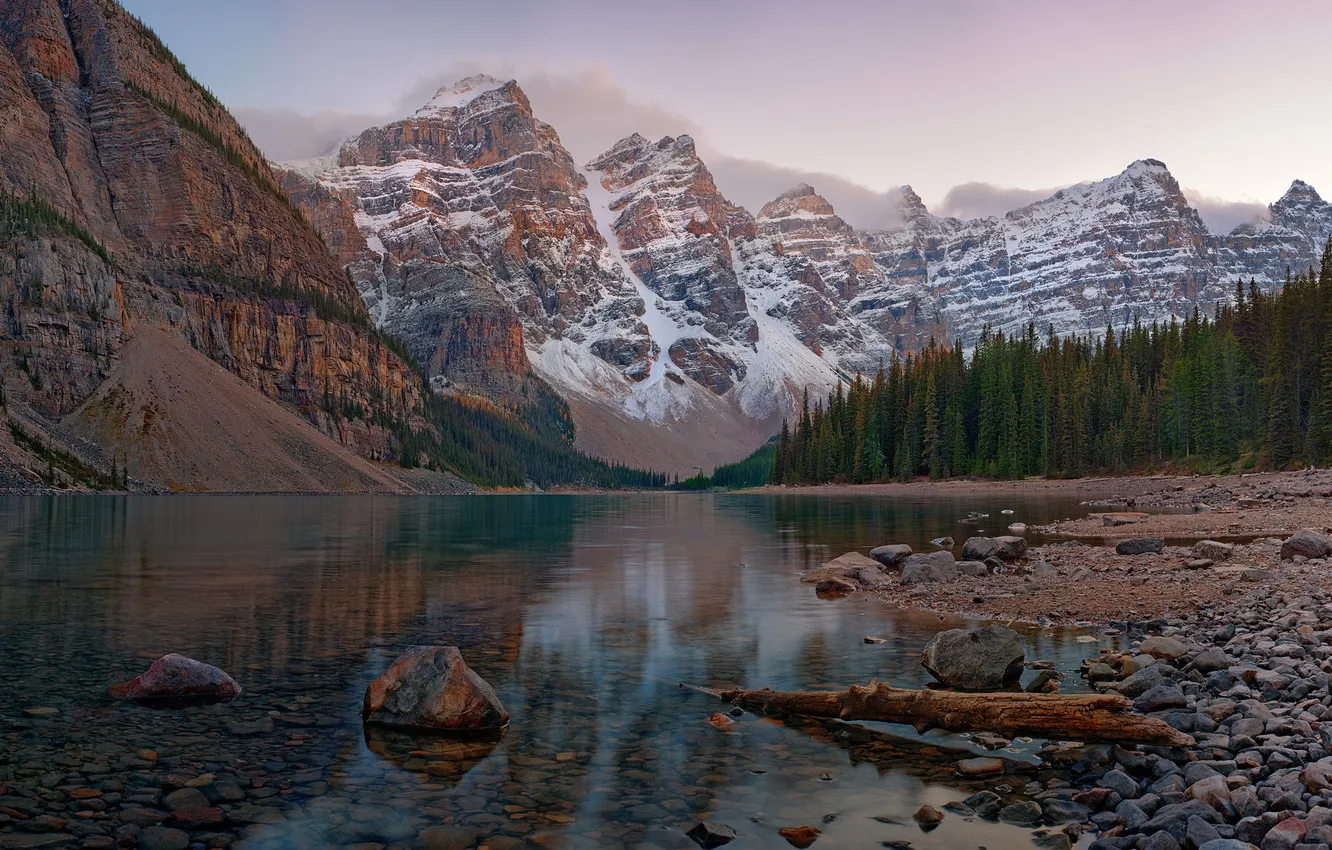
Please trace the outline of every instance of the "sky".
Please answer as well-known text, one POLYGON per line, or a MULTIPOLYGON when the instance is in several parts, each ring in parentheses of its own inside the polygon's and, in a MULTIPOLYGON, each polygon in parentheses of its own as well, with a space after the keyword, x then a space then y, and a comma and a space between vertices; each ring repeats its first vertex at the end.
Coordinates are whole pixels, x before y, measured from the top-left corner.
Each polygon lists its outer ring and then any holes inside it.
POLYGON ((933 211, 964 216, 1002 213, 1071 184, 1114 175, 1138 158, 1164 160, 1214 230, 1250 220, 1299 178, 1332 195, 1332 73, 1321 41, 1332 26, 1332 4, 1325 0, 1093 2, 1089 0, 863 0, 670 0, 563 0, 373 0, 121 0, 154 28, 197 77, 229 105, 269 156, 281 160, 313 155, 359 129, 412 113, 440 86, 478 71, 519 80, 539 117, 553 124, 579 163, 589 160, 627 134, 693 135, 724 193, 751 209, 802 179, 822 191, 855 225, 872 227, 902 184, 911 184, 933 211))

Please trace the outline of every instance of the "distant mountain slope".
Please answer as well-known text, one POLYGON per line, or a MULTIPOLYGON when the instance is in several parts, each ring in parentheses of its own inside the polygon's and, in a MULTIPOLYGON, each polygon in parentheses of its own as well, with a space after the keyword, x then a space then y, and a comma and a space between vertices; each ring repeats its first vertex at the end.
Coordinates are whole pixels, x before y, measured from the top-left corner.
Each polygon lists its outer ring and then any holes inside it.
POLYGON ((1280 284, 1289 265, 1299 273, 1317 262, 1323 243, 1332 235, 1332 207, 1300 180, 1271 209, 1271 220, 1220 235, 1210 233, 1163 162, 1141 159, 1113 178, 1063 189, 1051 197, 999 217, 965 220, 933 216, 908 187, 904 192, 902 226, 867 234, 876 261, 893 279, 907 281, 929 292, 954 333, 971 345, 985 325, 1011 333, 1034 321, 1043 334, 1050 325, 1060 334, 1099 332, 1107 326, 1122 328, 1137 320, 1147 323, 1187 317, 1196 308, 1207 314, 1232 297, 1237 279, 1255 277, 1265 289, 1280 284))

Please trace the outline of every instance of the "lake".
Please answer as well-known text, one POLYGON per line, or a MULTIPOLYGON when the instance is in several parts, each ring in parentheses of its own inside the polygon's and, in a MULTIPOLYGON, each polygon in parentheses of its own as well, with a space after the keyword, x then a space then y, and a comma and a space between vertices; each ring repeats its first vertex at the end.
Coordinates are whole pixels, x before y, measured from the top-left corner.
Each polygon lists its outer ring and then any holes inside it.
MULTIPOLYGON (((936 831, 922 832, 909 817, 923 802, 939 806, 1003 781, 1014 795, 1049 772, 977 783, 954 777, 958 748, 981 751, 959 735, 917 734, 905 727, 740 717, 732 731, 719 731, 706 719, 725 705, 676 683, 797 689, 842 687, 876 678, 908 687, 927 683, 918 653, 934 632, 961 622, 888 607, 864 594, 820 600, 798 574, 846 551, 901 541, 928 552, 931 537, 975 533, 958 520, 972 510, 990 513, 990 534, 1015 520, 1035 524, 1086 513, 1072 501, 1040 497, 903 499, 811 496, 644 494, 626 495, 435 497, 9 497, 0 501, 0 803, 20 797, 69 823, 60 834, 111 835, 126 808, 160 809, 161 788, 209 773, 226 822, 191 824, 199 846, 292 847, 694 847, 682 833, 702 817, 728 823, 739 833, 734 848, 786 847, 777 830, 816 825, 819 848, 865 847, 906 840, 915 848, 1031 848, 1033 831, 949 815, 936 831), (499 744, 364 733, 358 714, 365 687, 404 647, 451 643, 493 685, 514 719, 499 744), (109 700, 105 687, 133 677, 166 651, 182 653, 224 668, 246 689, 226 705, 159 711, 109 700)), ((1077 690, 1079 661, 1110 642, 1079 642, 1071 632, 1027 631, 1028 659, 1051 659, 1077 690)), ((0 848, 15 824, 0 813, 0 848)), ((1012 757, 1029 757, 1034 745, 1016 741, 1012 757)))

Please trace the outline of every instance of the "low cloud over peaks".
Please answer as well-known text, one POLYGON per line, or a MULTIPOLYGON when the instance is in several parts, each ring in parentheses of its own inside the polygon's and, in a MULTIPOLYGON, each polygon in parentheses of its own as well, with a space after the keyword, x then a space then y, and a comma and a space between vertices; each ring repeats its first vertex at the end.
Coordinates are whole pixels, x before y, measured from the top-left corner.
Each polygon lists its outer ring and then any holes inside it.
POLYGON ((968 182, 956 186, 949 190, 935 212, 940 215, 966 219, 994 216, 1002 216, 1008 212, 1050 197, 1058 189, 1027 189, 1001 186, 984 182, 968 182))
POLYGON ((333 111, 303 113, 293 110, 235 109, 235 114, 267 157, 277 162, 327 154, 341 141, 369 127, 377 126, 411 115, 434 96, 440 87, 481 72, 503 79, 516 79, 530 100, 537 117, 556 128, 562 142, 580 165, 600 155, 621 139, 636 132, 653 139, 668 135, 702 135, 699 125, 663 107, 634 100, 606 71, 592 68, 566 74, 539 69, 522 69, 500 62, 467 61, 419 79, 403 89, 381 113, 352 113, 333 111))
POLYGON ((899 210, 901 194, 899 190, 880 192, 838 175, 790 168, 762 161, 703 153, 704 158, 720 191, 729 200, 756 214, 763 205, 800 183, 809 184, 832 205, 838 215, 853 226, 863 229, 884 229, 893 227, 901 222, 899 210))
POLYGON ((1204 195, 1194 190, 1182 188, 1183 195, 1197 211, 1212 232, 1221 234, 1228 233, 1236 227, 1245 224, 1250 224, 1270 219, 1270 210, 1262 203, 1250 201, 1228 201, 1218 198, 1204 195))

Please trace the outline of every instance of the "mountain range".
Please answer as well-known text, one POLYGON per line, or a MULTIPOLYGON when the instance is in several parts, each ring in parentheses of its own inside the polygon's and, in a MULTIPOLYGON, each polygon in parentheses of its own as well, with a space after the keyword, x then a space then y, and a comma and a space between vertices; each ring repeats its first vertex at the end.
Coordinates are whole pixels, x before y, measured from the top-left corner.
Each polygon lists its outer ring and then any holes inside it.
POLYGON ((572 406, 580 447, 622 461, 680 470, 735 459, 776 431, 807 389, 814 394, 934 342, 974 345, 986 328, 1017 334, 1033 323, 1040 333, 1085 334, 1209 312, 1232 297, 1237 280, 1253 278, 1265 290, 1315 263, 1332 229, 1332 207, 1300 180, 1270 208, 1270 217, 1222 235, 1211 234, 1163 162, 1144 158, 1106 180, 1074 186, 1002 216, 963 220, 932 215, 910 187, 901 187, 894 228, 857 231, 810 185, 798 185, 752 213, 721 194, 690 137, 624 138, 589 163, 576 164, 552 127, 538 119, 517 81, 475 76, 445 87, 415 114, 350 138, 328 156, 282 165, 278 179, 348 271, 379 326, 395 334, 428 369, 436 391, 518 399, 537 381, 553 387, 572 406))
POLYGON ((802 399, 934 342, 974 344, 986 326, 1014 333, 1030 323, 1064 334, 1180 317, 1227 300, 1241 276, 1269 289, 1314 261, 1332 229, 1332 208, 1298 180, 1264 220, 1220 236, 1208 232, 1163 164, 1143 159, 1108 180, 1073 187, 1002 217, 963 220, 935 216, 904 186, 886 229, 858 231, 809 185, 799 185, 753 211, 727 200, 689 137, 624 138, 587 163, 576 162, 515 81, 479 76, 443 88, 413 115, 359 132, 325 157, 275 166, 152 31, 111 0, 9 0, 0 11, 0 392, 0 487, 124 487, 160 490, 457 492, 479 484, 646 483, 657 479, 591 459, 684 474, 744 456, 774 433, 802 399))

